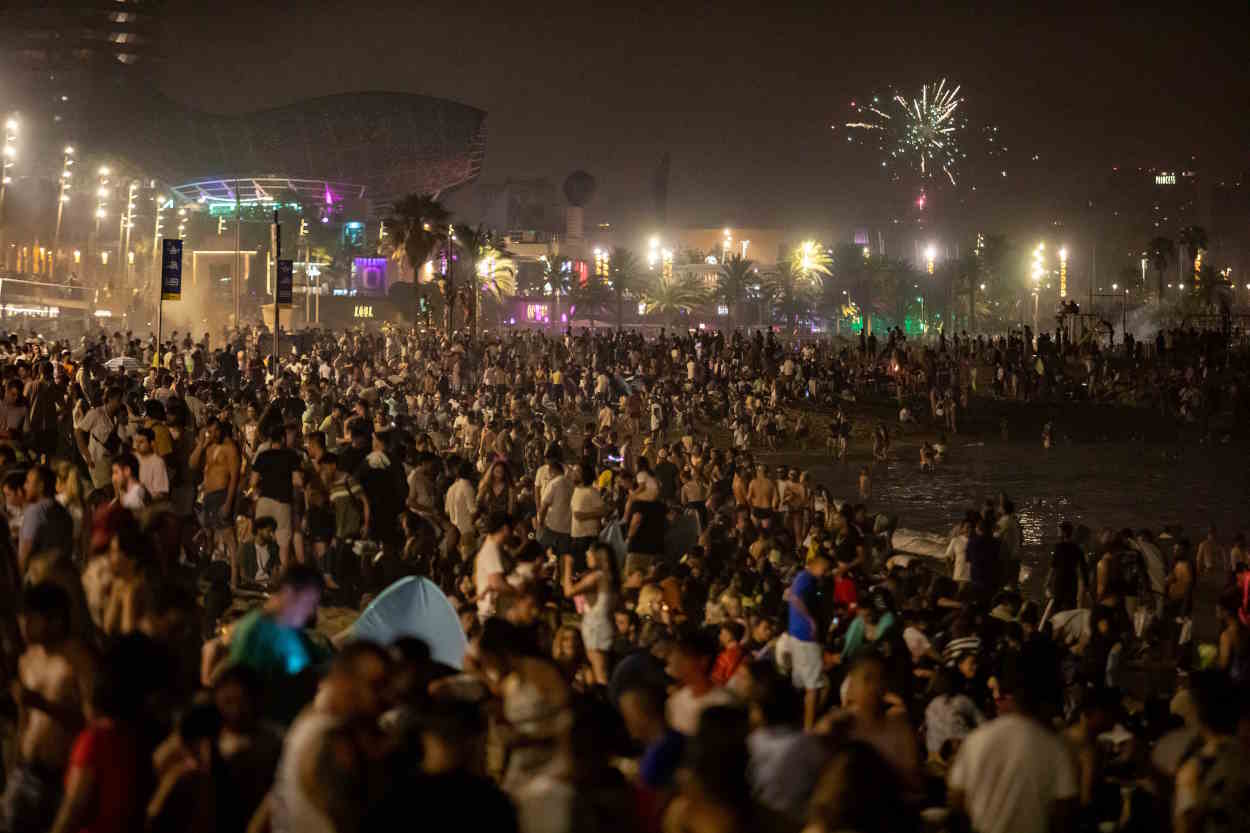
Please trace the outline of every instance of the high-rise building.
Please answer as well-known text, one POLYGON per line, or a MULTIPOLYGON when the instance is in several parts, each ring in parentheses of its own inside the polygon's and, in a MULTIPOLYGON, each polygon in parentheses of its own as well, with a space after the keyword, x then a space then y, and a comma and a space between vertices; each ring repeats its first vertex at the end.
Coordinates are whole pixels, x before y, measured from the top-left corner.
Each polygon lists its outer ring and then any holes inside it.
POLYGON ((55 165, 63 143, 83 141, 90 126, 87 121, 92 98, 102 94, 115 95, 117 86, 134 73, 134 64, 150 63, 157 54, 160 0, 12 0, 0 16, 0 108, 21 113, 24 132, 33 139, 26 144, 32 167, 55 165))

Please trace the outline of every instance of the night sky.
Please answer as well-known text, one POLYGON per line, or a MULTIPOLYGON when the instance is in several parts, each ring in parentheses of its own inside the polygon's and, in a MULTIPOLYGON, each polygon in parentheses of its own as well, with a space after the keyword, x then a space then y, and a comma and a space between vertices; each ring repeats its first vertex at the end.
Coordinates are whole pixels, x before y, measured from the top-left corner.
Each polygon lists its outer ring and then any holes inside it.
POLYGON ((1250 131, 1250 14, 1244 1, 1233 11, 1112 12, 1023 15, 1009 5, 972 14, 887 9, 881 4, 676 4, 658 5, 485 3, 267 2, 168 0, 162 87, 194 107, 229 112, 265 107, 317 95, 376 88, 461 100, 489 111, 487 160, 481 181, 545 175, 557 180, 582 167, 600 180, 589 219, 641 224, 650 210, 650 176, 664 151, 672 152, 671 220, 694 225, 810 224, 890 210, 905 185, 891 190, 870 151, 847 145, 842 129, 851 99, 897 86, 908 90, 944 76, 962 85, 971 124, 995 124, 1012 152, 1008 161, 981 159, 974 140, 956 200, 978 181, 982 209, 993 200, 1060 202, 1092 174, 1114 166, 1190 166, 1220 175, 1246 171, 1250 131))

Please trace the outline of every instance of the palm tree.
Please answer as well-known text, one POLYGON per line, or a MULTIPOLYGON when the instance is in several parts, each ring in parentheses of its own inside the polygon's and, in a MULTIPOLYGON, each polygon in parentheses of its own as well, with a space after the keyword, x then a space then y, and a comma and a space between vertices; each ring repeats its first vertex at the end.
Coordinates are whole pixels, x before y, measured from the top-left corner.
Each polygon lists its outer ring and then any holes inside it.
POLYGON ((1198 273, 1197 259, 1200 251, 1208 247, 1208 237, 1204 228, 1195 224, 1182 228, 1178 235, 1180 244, 1185 248, 1191 275, 1196 279, 1200 279, 1198 273))
POLYGON ((706 300, 706 292, 697 280, 689 276, 667 277, 660 276, 643 289, 642 296, 646 313, 660 315, 672 328, 679 315, 688 314, 706 300))
POLYGON ((749 289, 758 279, 755 269, 754 261, 735 254, 721 264, 718 272, 716 289, 717 295, 729 306, 731 330, 739 324, 740 307, 749 289))
POLYGON ((784 261, 776 265, 774 270, 765 275, 761 287, 773 304, 791 324, 796 324, 800 315, 807 310, 813 288, 813 284, 807 276, 795 269, 792 261, 784 261))
MULTIPOLYGON (((558 312, 560 295, 570 295, 570 278, 572 274, 572 262, 570 258, 564 256, 544 255, 539 257, 543 265, 544 291, 549 292, 553 298, 553 310, 558 312)), ((552 319, 556 319, 554 313, 552 319)))
POLYGON ((1176 254, 1176 248, 1174 243, 1171 239, 1161 236, 1157 236, 1150 241, 1147 249, 1146 256, 1157 273, 1157 299, 1161 303, 1164 296, 1164 272, 1169 262, 1173 260, 1176 254))
POLYGON ((636 256, 625 247, 614 247, 610 255, 608 279, 616 301, 616 326, 618 331, 623 328, 624 295, 629 294, 638 294, 643 274, 636 256))
POLYGON ((465 299, 466 311, 471 336, 476 336, 479 304, 479 284, 484 283, 487 289, 500 304, 504 297, 516 293, 516 267, 501 239, 493 232, 480 225, 475 228, 465 225, 455 226, 454 240, 468 266, 469 281, 467 287, 459 294, 465 299))
MULTIPOLYGON (((592 271, 587 277, 586 282, 577 282, 567 289, 571 303, 569 319, 573 320, 573 312, 580 309, 593 330, 600 313, 615 294, 605 281, 603 276, 596 274, 592 271)), ((569 272, 565 271, 562 280, 567 281, 569 272)))
POLYGON ((393 258, 404 258, 413 272, 414 286, 420 283, 421 272, 435 250, 445 239, 442 228, 450 217, 450 212, 430 195, 410 194, 394 203, 385 224, 393 247, 393 258))

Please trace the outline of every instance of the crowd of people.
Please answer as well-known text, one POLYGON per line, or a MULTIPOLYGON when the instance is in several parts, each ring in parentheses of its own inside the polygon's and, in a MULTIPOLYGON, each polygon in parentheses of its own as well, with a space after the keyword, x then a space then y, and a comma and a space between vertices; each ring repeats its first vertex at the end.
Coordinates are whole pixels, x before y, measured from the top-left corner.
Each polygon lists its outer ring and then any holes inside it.
POLYGON ((934 465, 979 398, 1054 396, 1074 361, 1096 378, 1106 364, 1212 384, 1232 360, 1196 337, 1147 355, 1024 337, 938 339, 912 345, 899 331, 854 342, 787 342, 769 334, 514 333, 479 337, 387 328, 379 332, 307 333, 272 366, 272 337, 256 330, 156 341, 106 334, 73 345, 12 338, 0 345, 0 472, 10 533, 0 538, 0 670, 9 684, 0 727, 5 759, 0 831, 356 831, 413 823, 532 833, 579 831, 855 831, 1250 830, 1250 713, 1242 687, 1250 676, 1245 538, 1225 548, 1214 528, 1193 548, 1180 530, 1059 531, 1042 597, 1023 592, 1023 534, 1010 498, 959 513, 942 561, 897 554, 893 519, 871 507, 871 461, 889 458, 892 427, 858 413, 863 403, 892 401, 929 416, 939 438, 922 446, 922 465, 934 465), (455 612, 465 649, 461 664, 436 661, 430 644, 408 635, 380 644, 326 626, 336 613, 358 611, 406 576, 428 578, 455 612), (835 495, 801 469, 774 463, 776 451, 865 461, 857 496, 835 495), (1198 583, 1221 586, 1218 642, 1207 647, 1192 635, 1198 583), (872 439, 872 456, 850 444, 857 419, 872 439))

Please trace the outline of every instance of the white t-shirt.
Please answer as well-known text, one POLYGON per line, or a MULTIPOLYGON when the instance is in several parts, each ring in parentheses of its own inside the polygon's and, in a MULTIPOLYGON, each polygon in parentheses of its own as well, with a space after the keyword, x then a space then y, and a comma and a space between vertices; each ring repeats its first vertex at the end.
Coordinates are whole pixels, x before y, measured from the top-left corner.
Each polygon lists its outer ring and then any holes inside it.
POLYGON ((1051 809, 1056 801, 1076 798, 1078 794, 1076 771, 1069 751, 1061 739, 1038 722, 1020 715, 1009 714, 995 719, 973 731, 965 740, 948 775, 950 789, 962 791, 966 798, 966 808, 973 829, 979 833, 1048 833, 1051 809))
POLYGON ((544 526, 553 532, 566 535, 570 534, 572 514, 571 503, 573 488, 571 481, 562 473, 553 479, 549 480, 543 490, 543 504, 547 509, 544 519, 544 526))
POLYGON ((735 697, 728 689, 721 687, 711 688, 700 697, 695 695, 688 686, 684 686, 668 698, 666 709, 668 723, 676 731, 689 737, 696 734, 701 713, 704 709, 715 706, 734 705, 735 697))
POLYGON ((497 544, 491 538, 487 537, 480 548, 475 561, 474 580, 479 618, 484 621, 489 618, 495 613, 496 601, 496 591, 487 590, 491 574, 504 572, 501 554, 497 544))
MULTIPOLYGON (((597 490, 588 486, 579 486, 573 490, 571 501, 571 512, 595 512, 604 508, 604 503, 597 490)), ((571 523, 571 535, 575 538, 586 538, 598 535, 600 527, 600 519, 584 520, 579 521, 574 516, 571 523)))
POLYGON ((476 494, 470 482, 463 478, 458 478, 446 493, 444 508, 452 523, 458 528, 462 535, 469 534, 473 529, 473 515, 476 508, 476 494))
POLYGON ((132 480, 130 486, 120 495, 119 500, 120 505, 127 509, 137 512, 142 511, 147 501, 147 493, 141 482, 137 480, 132 480))
POLYGON ((138 455, 139 469, 139 481, 150 495, 168 495, 170 488, 166 464, 160 456, 154 453, 146 456, 138 455))

